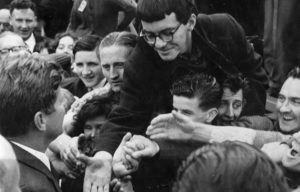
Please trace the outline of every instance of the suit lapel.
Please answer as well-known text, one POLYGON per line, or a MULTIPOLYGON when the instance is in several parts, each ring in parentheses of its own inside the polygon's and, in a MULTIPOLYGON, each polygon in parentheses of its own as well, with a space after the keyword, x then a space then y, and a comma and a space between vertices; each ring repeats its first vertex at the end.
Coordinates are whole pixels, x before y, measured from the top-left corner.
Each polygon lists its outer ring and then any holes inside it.
MULTIPOLYGON (((61 190, 58 184, 58 181, 50 171, 44 163, 31 154, 13 143, 11 143, 12 146, 16 154, 18 161, 44 174, 52 183, 55 187, 57 189, 55 190, 60 192, 61 190)), ((51 165, 51 170, 55 170, 54 169, 51 165)))

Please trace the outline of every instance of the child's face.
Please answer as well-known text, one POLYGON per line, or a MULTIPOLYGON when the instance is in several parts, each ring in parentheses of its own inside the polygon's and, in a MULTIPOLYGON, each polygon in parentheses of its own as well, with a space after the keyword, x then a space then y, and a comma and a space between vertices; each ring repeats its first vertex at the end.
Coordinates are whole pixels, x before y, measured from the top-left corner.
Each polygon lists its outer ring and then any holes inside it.
POLYGON ((294 139, 292 143, 292 146, 284 155, 282 159, 282 164, 287 168, 294 171, 299 171, 300 173, 300 132, 297 133, 293 135, 294 139))
POLYGON ((85 122, 84 129, 84 133, 85 137, 91 137, 93 139, 98 135, 99 135, 101 128, 103 124, 106 120, 105 116, 100 116, 93 118, 89 119, 85 122))

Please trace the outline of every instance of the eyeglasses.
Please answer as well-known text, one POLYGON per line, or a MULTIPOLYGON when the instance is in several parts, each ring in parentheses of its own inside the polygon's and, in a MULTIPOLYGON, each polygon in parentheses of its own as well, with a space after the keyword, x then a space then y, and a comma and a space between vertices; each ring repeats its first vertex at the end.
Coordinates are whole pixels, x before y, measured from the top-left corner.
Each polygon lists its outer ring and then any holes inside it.
POLYGON ((156 39, 158 36, 161 40, 165 42, 169 42, 173 40, 173 37, 174 35, 177 31, 181 25, 180 23, 176 28, 174 28, 166 29, 158 33, 147 32, 147 31, 142 30, 141 33, 141 37, 145 38, 144 39, 149 45, 154 46, 156 42, 156 39))
POLYGON ((24 50, 29 51, 27 46, 23 45, 25 46, 17 46, 10 48, 5 48, 0 50, 0 54, 2 55, 6 55, 10 53, 10 52, 15 53, 17 53, 24 50))
POLYGON ((0 25, 3 25, 5 27, 9 27, 11 25, 7 22, 0 22, 0 25))

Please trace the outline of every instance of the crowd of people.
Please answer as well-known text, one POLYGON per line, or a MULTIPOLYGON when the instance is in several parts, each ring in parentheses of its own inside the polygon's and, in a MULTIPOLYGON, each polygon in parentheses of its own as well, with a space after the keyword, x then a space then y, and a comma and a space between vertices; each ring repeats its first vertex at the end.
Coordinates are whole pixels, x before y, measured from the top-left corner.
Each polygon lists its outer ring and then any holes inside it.
POLYGON ((201 3, 191 0, 76 0, 72 1, 32 0, 12 0, 7 3, 7 8, 0 9, 0 192, 193 192, 199 191, 206 192, 299 192, 300 188, 300 68, 296 58, 291 65, 296 66, 288 73, 283 70, 285 77, 272 88, 272 74, 264 66, 264 58, 235 18, 228 13, 205 14, 198 11, 201 3), (266 111, 267 92, 276 90, 277 101, 275 111, 266 111))

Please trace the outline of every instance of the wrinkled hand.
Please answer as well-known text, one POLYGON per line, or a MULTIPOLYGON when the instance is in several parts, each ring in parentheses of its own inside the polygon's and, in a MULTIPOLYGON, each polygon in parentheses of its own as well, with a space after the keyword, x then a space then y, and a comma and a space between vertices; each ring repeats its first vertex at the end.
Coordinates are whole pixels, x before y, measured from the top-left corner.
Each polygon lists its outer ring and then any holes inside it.
POLYGON ((77 158, 86 164, 85 176, 84 181, 84 192, 109 192, 109 187, 111 176, 112 167, 111 166, 112 161, 112 157, 109 153, 102 151, 101 152, 97 152, 94 156, 95 157, 89 157, 83 154, 80 154, 77 158))
POLYGON ((134 159, 140 160, 141 158, 146 157, 152 157, 158 153, 159 151, 159 147, 157 143, 143 136, 139 135, 134 135, 131 139, 130 141, 126 142, 124 147, 123 148, 126 154, 130 156, 134 159))
POLYGON ((192 137, 195 127, 192 121, 187 117, 174 111, 171 112, 173 113, 159 115, 153 119, 147 129, 146 134, 152 139, 162 139, 181 140, 188 140, 192 137))
POLYGON ((277 162, 281 162, 282 159, 285 154, 289 149, 289 146, 285 144, 280 144, 280 142, 271 142, 273 143, 268 143, 262 146, 261 150, 269 156, 273 161, 277 162))
POLYGON ((110 185, 113 192, 134 192, 133 187, 131 181, 131 176, 124 176, 126 177, 119 178, 115 178, 111 181, 110 185))
POLYGON ((133 172, 135 172, 138 168, 139 164, 139 160, 137 159, 132 158, 130 155, 125 153, 124 149, 123 149, 125 145, 132 137, 131 133, 127 133, 123 138, 118 148, 115 152, 113 159, 113 164, 112 162, 114 174, 118 177, 122 177, 128 175, 133 172))

